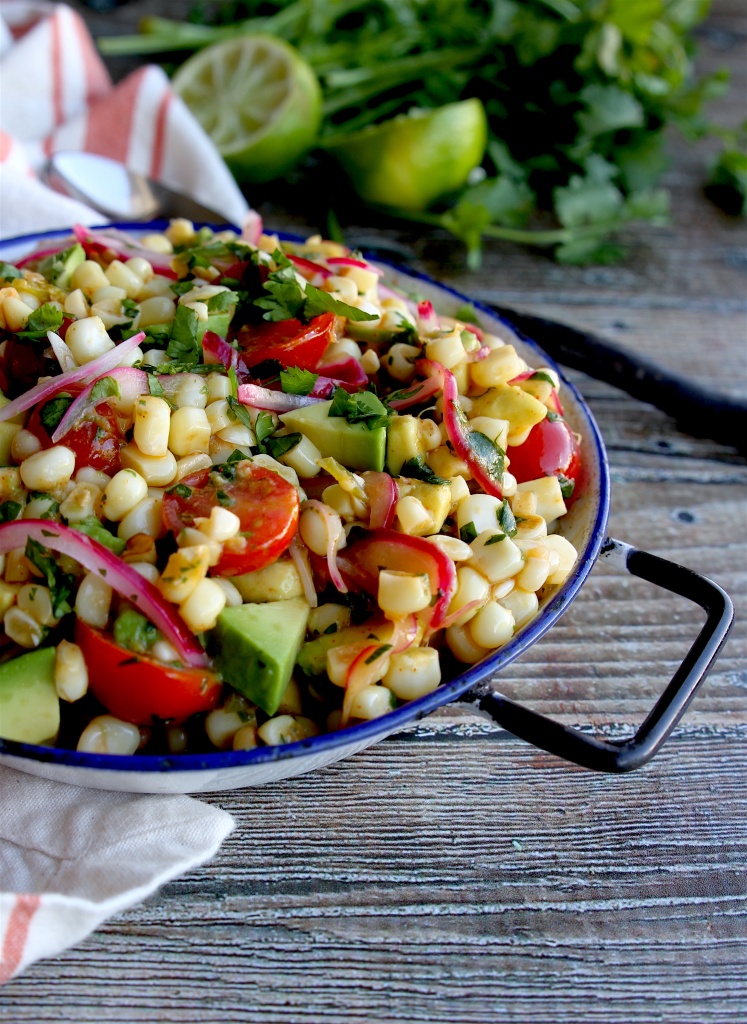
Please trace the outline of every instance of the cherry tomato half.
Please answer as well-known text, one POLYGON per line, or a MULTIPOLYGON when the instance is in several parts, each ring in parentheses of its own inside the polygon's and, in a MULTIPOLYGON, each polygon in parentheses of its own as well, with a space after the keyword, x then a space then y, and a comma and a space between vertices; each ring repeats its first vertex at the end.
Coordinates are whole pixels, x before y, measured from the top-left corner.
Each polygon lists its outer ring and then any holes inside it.
POLYGON ((242 351, 245 364, 251 368, 268 359, 277 360, 285 367, 294 366, 304 369, 315 370, 322 356, 337 334, 337 317, 331 312, 314 317, 307 326, 295 319, 276 322, 264 321, 258 324, 244 326, 238 331, 237 340, 242 351))
MULTIPOLYGON (((124 440, 116 414, 107 402, 101 402, 95 408, 90 410, 58 442, 73 451, 76 457, 76 469, 87 466, 113 475, 121 469, 120 450, 124 440)), ((52 448, 52 440, 41 420, 41 413, 46 403, 33 409, 26 428, 38 438, 43 449, 52 448)), ((74 396, 83 388, 78 385, 70 385, 67 391, 74 396)))
POLYGON ((82 651, 89 671, 89 688, 97 699, 116 717, 141 725, 149 725, 156 719, 183 720, 198 712, 209 711, 218 704, 222 691, 222 683, 207 669, 181 669, 168 666, 132 652, 115 644, 111 637, 78 619, 75 626, 75 639, 82 651))
POLYGON ((177 534, 185 527, 193 526, 196 517, 209 517, 212 506, 223 505, 236 514, 241 521, 240 534, 225 543, 220 561, 211 571, 216 575, 233 576, 256 570, 272 563, 288 548, 297 530, 299 515, 299 498, 295 487, 278 474, 245 460, 236 464, 235 477, 232 481, 207 472, 188 477, 163 496, 163 518, 166 528, 177 534))
POLYGON ((548 417, 532 428, 525 442, 519 446, 508 447, 507 454, 510 460, 509 470, 520 483, 546 476, 562 476, 575 484, 581 468, 579 447, 573 434, 564 419, 548 417))

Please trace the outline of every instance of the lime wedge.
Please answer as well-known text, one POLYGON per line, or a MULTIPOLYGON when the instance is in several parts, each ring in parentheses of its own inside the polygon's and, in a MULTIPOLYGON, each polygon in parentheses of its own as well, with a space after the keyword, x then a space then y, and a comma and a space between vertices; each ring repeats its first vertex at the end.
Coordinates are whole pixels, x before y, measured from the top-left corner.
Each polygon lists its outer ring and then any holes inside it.
POLYGON ((342 135, 321 143, 341 164, 361 197, 368 202, 417 211, 423 210, 437 199, 463 186, 472 170, 482 161, 487 141, 487 120, 481 101, 470 99, 431 110, 416 110, 349 135, 342 135))
POLYGON ((316 140, 321 118, 321 90, 313 70, 293 47, 276 38, 262 35, 246 35, 206 47, 188 59, 175 75, 172 85, 210 137, 239 182, 265 182, 280 176, 291 168, 316 140))

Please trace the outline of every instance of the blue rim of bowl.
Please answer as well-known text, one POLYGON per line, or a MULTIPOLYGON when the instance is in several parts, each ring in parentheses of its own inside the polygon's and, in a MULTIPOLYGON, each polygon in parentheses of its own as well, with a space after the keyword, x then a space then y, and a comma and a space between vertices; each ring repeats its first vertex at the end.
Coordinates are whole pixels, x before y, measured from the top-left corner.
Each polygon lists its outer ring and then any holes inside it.
MULTIPOLYGON (((571 603, 597 560, 606 532, 610 500, 609 466, 601 432, 584 398, 541 347, 508 321, 477 301, 423 273, 377 259, 379 264, 473 306, 476 311, 510 329, 548 365, 558 372, 583 421, 585 444, 593 443, 598 470, 597 489, 598 503, 586 546, 570 576, 539 614, 511 641, 486 660, 469 668, 431 693, 408 703, 379 718, 341 730, 293 743, 247 750, 174 755, 137 754, 133 755, 94 754, 0 739, 0 753, 46 763, 117 772, 185 772, 241 768, 326 752, 343 747, 365 745, 429 714, 463 695, 478 683, 509 665, 548 631, 571 603)), ((128 231, 158 230, 168 225, 167 220, 155 220, 147 223, 122 222, 93 226, 92 231, 113 228, 128 231)), ((0 240, 0 257, 5 247, 58 237, 68 233, 67 228, 0 240)), ((278 233, 286 241, 301 241, 300 236, 278 233)))

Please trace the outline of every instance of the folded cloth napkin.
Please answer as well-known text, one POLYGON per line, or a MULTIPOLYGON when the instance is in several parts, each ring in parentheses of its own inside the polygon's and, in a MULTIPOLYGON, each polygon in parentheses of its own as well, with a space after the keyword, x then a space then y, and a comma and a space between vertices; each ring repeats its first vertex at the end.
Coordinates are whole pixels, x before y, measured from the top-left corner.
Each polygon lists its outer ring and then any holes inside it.
POLYGON ((49 191, 34 176, 51 153, 62 150, 84 150, 110 157, 193 198, 240 226, 249 208, 231 174, 209 138, 181 100, 174 94, 162 69, 151 65, 140 69, 114 87, 80 15, 66 5, 34 0, 0 0, 0 237, 67 226, 77 221, 87 224, 102 222, 100 213, 49 191))
MULTIPOLYGON (((50 153, 59 149, 84 149, 113 157, 196 198, 241 225, 248 207, 215 148, 180 100, 170 90, 164 73, 156 67, 143 68, 114 88, 81 18, 67 5, 21 0, 1 0, 0 11, 0 237, 100 221, 102 215, 45 187, 33 173, 50 153)), ((82 940, 109 916, 145 898, 163 883, 212 857, 234 824, 223 810, 184 796, 142 796, 94 791, 52 782, 0 766, 0 982, 7 981, 40 958, 49 957, 82 940)))

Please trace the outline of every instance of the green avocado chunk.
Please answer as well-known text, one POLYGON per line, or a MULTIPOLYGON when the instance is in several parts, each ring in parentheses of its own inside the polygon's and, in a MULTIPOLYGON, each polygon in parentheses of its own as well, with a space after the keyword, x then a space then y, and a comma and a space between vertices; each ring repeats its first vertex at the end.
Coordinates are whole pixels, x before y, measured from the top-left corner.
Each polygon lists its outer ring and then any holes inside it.
POLYGON ((320 450, 322 457, 332 457, 349 469, 383 471, 386 449, 386 427, 382 426, 371 430, 363 423, 350 423, 342 417, 332 417, 328 415, 332 402, 326 401, 293 410, 279 417, 290 432, 300 431, 320 450))
POLYGON ((60 708, 54 682, 55 648, 43 648, 28 653, 0 665, 0 736, 6 739, 35 744, 52 744, 56 739, 60 725, 60 708))
POLYGON ((250 603, 227 608, 219 615, 215 631, 218 648, 216 664, 224 680, 271 716, 277 711, 290 679, 299 649, 304 638, 309 614, 309 605, 302 598, 264 603, 250 603))

